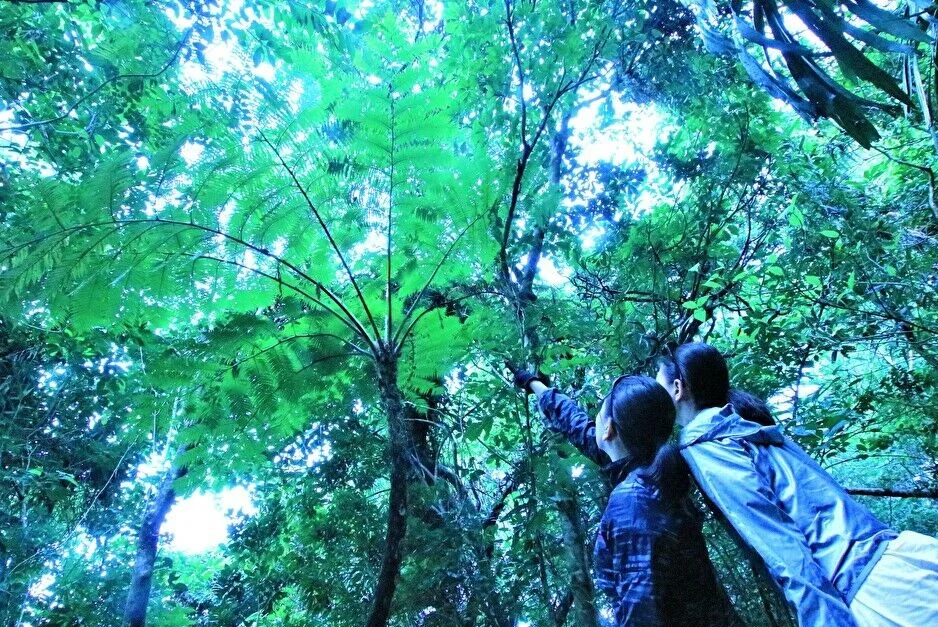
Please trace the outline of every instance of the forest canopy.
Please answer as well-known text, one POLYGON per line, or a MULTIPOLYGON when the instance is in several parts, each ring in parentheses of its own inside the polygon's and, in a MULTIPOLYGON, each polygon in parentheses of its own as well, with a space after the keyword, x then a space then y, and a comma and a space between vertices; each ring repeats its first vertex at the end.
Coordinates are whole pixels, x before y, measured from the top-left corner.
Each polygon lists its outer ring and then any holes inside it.
MULTIPOLYGON (((0 6, 0 625, 422 625, 599 625, 610 613, 590 579, 591 546, 609 489, 595 468, 542 426, 534 404, 512 386, 505 360, 540 370, 594 415, 614 378, 624 373, 654 374, 656 359, 668 345, 703 339, 727 354, 733 385, 767 398, 781 427, 890 526, 938 534, 938 202, 935 197, 938 7, 928 1, 676 0, 380 0, 305 2, 134 0, 12 0, 0 6), (249 495, 251 511, 231 516, 227 541, 198 554, 173 550, 163 524, 175 503, 236 488, 249 495)), ((720 581, 748 625, 791 625, 785 604, 709 513, 704 531, 720 581)))

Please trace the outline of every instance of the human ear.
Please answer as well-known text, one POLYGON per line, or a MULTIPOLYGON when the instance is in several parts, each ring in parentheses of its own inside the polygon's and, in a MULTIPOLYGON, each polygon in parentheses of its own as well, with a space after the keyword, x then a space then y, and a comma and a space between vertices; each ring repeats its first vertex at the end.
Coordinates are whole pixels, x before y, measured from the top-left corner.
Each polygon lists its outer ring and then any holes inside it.
POLYGON ((673 386, 673 395, 675 402, 678 402, 686 399, 688 395, 688 390, 680 379, 675 379, 672 384, 673 386))
POLYGON ((602 439, 605 441, 610 441, 614 439, 617 435, 614 426, 610 420, 605 426, 602 432, 602 439))

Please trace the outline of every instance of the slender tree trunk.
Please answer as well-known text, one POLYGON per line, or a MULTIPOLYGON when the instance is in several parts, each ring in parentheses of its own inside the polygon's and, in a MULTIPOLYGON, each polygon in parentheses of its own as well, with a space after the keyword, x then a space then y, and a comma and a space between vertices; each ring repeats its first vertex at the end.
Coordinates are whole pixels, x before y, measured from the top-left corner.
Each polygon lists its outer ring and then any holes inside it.
POLYGON ((768 620, 770 627, 780 627, 779 623, 776 619, 772 603, 763 583, 758 577, 758 574, 753 567, 753 574, 756 581, 756 586, 760 599, 764 613, 768 620))
POLYGON ((393 356, 378 364, 378 376, 381 399, 387 415, 389 429, 391 474, 385 552, 372 603, 372 608, 366 623, 367 627, 385 627, 390 617, 392 601, 403 559, 408 510, 408 488, 407 435, 402 394, 397 385, 397 363, 393 356))
POLYGON ((585 548, 587 544, 576 499, 568 495, 563 495, 557 502, 557 508, 561 516, 561 524, 563 531, 564 544, 568 553, 568 563, 571 569, 571 577, 570 588, 573 599, 574 624, 580 627, 597 627, 597 609, 595 605, 595 591, 591 575, 590 563, 585 548))
MULTIPOLYGON (((578 627, 595 627, 598 623, 594 584, 591 577, 591 563, 588 549, 589 545, 583 527, 575 491, 564 493, 556 503, 560 517, 571 580, 568 595, 572 595, 572 608, 578 627)), ((533 242, 520 282, 519 297, 516 305, 520 322, 524 328, 524 342, 533 363, 541 340, 536 328, 525 325, 525 310, 531 301, 526 297, 533 293, 532 288, 539 261, 544 253, 545 230, 535 224, 533 242)), ((560 115, 559 126, 552 139, 549 169, 551 184, 556 187, 561 184, 562 162, 570 134, 569 123, 574 111, 565 111, 560 115)))
POLYGON ((7 563, 11 558, 11 553, 7 551, 5 547, 0 547, 0 621, 6 621, 0 624, 8 624, 12 622, 13 602, 15 596, 7 579, 7 563))
MULTIPOLYGON (((494 506, 481 524, 482 542, 476 549, 476 557, 479 571, 482 575, 479 583, 472 587, 467 605, 469 611, 486 616, 487 624, 496 627, 511 627, 514 623, 503 605, 497 586, 497 577, 495 551, 495 536, 487 530, 496 525, 506 505, 508 496, 517 489, 522 480, 523 472, 517 469, 503 489, 494 506)), ((472 625, 475 617, 469 616, 465 626, 472 625)))
MULTIPOLYGON (((122 623, 122 627, 141 627, 145 625, 147 608, 152 585, 152 580, 161 526, 176 497, 173 482, 187 473, 187 467, 179 466, 174 461, 166 472, 156 495, 144 515, 138 535, 138 546, 122 623)), ((186 447, 182 447, 176 452, 175 460, 185 451, 186 447)))
MULTIPOLYGON (((509 616, 501 601, 497 587, 497 576, 492 557, 483 550, 477 555, 478 563, 478 572, 482 575, 470 593, 470 599, 467 605, 470 612, 476 612, 486 618, 485 624, 497 627, 512 627, 515 623, 509 616)), ((463 624, 467 626, 475 625, 475 616, 467 616, 463 624)))
MULTIPOLYGON (((597 626, 595 595, 586 538, 582 528, 575 493, 565 495, 557 504, 563 528, 563 539, 571 575, 570 590, 573 600, 573 610, 578 619, 576 624, 586 627, 597 626)), ((517 321, 521 328, 522 344, 527 354, 528 366, 536 369, 539 365, 539 350, 541 343, 537 328, 528 322, 527 308, 536 299, 532 289, 539 262, 545 251, 546 225, 535 224, 531 233, 531 244, 524 267, 514 280, 507 264, 508 252, 503 246, 500 256, 502 262, 501 279, 503 296, 510 301, 514 308, 517 321)), ((550 154, 549 171, 551 186, 558 187, 561 181, 563 158, 570 135, 569 123, 574 111, 565 111, 559 117, 559 126, 552 138, 550 154)), ((513 204, 520 192, 524 161, 531 152, 525 152, 519 160, 518 170, 513 189, 513 204)), ((554 608, 548 607, 549 613, 554 608)))

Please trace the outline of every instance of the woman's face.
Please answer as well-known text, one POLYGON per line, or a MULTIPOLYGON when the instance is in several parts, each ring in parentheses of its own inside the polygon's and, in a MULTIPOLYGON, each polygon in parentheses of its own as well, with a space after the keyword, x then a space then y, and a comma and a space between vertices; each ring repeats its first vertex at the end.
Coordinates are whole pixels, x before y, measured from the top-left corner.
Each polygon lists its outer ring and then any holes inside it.
POLYGON ((611 419, 608 413, 609 397, 607 396, 604 400, 595 419, 595 435, 597 446, 602 450, 604 450, 604 437, 610 426, 611 419))

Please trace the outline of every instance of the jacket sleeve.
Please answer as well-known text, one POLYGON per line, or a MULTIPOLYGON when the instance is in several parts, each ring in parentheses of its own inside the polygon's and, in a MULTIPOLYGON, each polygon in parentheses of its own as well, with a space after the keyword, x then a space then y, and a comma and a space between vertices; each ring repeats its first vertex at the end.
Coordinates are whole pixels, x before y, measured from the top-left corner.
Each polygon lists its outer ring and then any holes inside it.
POLYGON ((571 444, 592 461, 601 466, 611 463, 611 459, 599 448, 596 442, 594 421, 571 399, 554 388, 550 388, 539 397, 539 407, 549 430, 556 432, 563 433, 571 444))
POLYGON ((748 447, 754 445, 730 439, 718 442, 711 441, 694 444, 681 450, 699 487, 724 516, 746 544, 762 558, 769 572, 780 587, 801 626, 816 625, 853 627, 857 624, 843 598, 810 553, 805 538, 789 515, 777 505, 778 501, 765 479, 756 469, 748 447))

